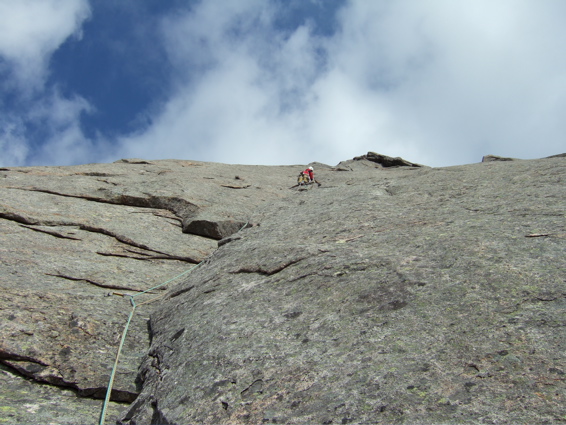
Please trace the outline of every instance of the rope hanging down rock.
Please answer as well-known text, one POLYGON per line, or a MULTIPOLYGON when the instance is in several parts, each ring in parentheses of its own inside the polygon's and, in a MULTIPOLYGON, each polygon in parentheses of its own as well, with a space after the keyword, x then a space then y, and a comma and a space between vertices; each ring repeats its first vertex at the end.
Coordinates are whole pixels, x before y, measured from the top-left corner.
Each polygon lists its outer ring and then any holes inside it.
POLYGON ((201 262, 175 277, 169 280, 137 294, 133 295, 129 295, 132 308, 122 334, 121 340, 116 357, 115 362, 110 377, 105 399, 100 417, 99 425, 103 425, 105 420, 107 406, 110 400, 114 379, 122 349, 124 344, 129 327, 137 306, 149 303, 155 301, 162 296, 155 297, 149 300, 139 304, 136 304, 135 297, 149 292, 167 284, 189 273, 201 264, 201 262))
MULTIPOLYGON (((107 407, 110 400, 114 379, 122 349, 125 341, 128 330, 136 309, 138 305, 147 304, 161 298, 162 295, 153 298, 138 304, 135 301, 135 297, 148 293, 184 276, 202 264, 206 259, 175 277, 137 294, 132 295, 122 294, 118 295, 129 296, 132 307, 127 321, 123 331, 121 341, 118 350, 113 368, 111 373, 105 398, 100 416, 99 425, 104 425, 107 407)), ((245 225, 240 228, 237 233, 247 227, 249 223, 249 220, 245 225)))

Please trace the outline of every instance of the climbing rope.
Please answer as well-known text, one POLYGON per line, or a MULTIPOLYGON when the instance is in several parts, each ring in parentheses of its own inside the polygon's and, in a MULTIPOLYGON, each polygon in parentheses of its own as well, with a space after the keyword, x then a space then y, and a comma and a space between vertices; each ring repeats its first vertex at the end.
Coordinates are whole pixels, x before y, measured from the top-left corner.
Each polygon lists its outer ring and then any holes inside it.
POLYGON ((103 425, 105 419, 107 407, 110 400, 113 383, 119 360, 129 327, 137 306, 152 302, 163 296, 161 295, 149 300, 136 305, 135 297, 142 295, 165 285, 187 274, 203 263, 201 262, 175 277, 169 280, 144 291, 133 295, 129 295, 132 308, 122 334, 121 340, 116 357, 115 362, 110 377, 105 399, 100 417, 99 425, 103 425))
MULTIPOLYGON (((129 296, 132 307, 127 321, 123 331, 120 344, 118 350, 113 368, 111 373, 105 398, 100 416, 99 425, 104 425, 107 407, 110 401, 113 384, 114 379, 122 349, 124 344, 129 327, 137 307, 154 301, 162 297, 164 295, 160 295, 151 299, 138 304, 135 301, 135 297, 148 293, 178 279, 189 273, 203 263, 206 260, 204 260, 173 278, 166 281, 146 290, 133 295, 123 294, 119 294, 125 296, 129 296)), ((244 226, 239 229, 237 233, 247 227, 249 223, 249 220, 244 226)))

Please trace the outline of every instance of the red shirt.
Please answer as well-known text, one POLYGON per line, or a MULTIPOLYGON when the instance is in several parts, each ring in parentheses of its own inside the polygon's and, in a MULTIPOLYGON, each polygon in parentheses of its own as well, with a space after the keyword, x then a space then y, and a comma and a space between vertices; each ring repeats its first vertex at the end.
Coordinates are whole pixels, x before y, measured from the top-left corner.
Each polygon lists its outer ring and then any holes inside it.
POLYGON ((312 182, 313 179, 314 181, 314 174, 313 170, 307 169, 304 172, 303 170, 303 174, 307 174, 312 182))

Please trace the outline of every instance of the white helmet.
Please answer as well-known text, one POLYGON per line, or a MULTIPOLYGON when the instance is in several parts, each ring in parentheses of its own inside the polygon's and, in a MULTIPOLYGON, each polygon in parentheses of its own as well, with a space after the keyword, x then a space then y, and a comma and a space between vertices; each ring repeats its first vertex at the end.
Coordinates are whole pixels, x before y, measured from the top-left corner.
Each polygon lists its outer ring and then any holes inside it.
POLYGON ((311 166, 307 168, 312 171, 313 169, 313 167, 311 166))

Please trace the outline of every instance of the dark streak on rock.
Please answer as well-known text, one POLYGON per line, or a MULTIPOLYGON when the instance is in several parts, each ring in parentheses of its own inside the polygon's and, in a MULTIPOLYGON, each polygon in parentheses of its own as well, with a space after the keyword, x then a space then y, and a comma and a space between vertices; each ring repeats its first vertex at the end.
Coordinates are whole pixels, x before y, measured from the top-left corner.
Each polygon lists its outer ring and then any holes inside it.
POLYGON ((59 274, 45 273, 45 275, 61 278, 68 280, 75 281, 83 281, 85 282, 101 288, 121 290, 130 291, 142 292, 141 290, 123 286, 115 285, 109 285, 96 282, 88 279, 80 278, 59 274))
POLYGON ((22 215, 10 212, 0 212, 0 218, 8 220, 17 222, 22 224, 31 225, 37 225, 42 224, 37 220, 31 219, 22 215))
POLYGON ((21 361, 25 361, 35 363, 42 366, 48 366, 48 364, 32 357, 18 354, 7 351, 4 349, 0 349, 0 362, 4 363, 4 360, 21 361))
POLYGON ((306 258, 304 257, 293 260, 290 260, 280 264, 280 265, 274 267, 264 268, 258 265, 243 267, 235 271, 230 272, 234 274, 241 273, 255 273, 264 275, 271 276, 278 273, 282 271, 288 267, 297 263, 298 263, 306 258))
POLYGON ((178 197, 164 197, 154 196, 150 194, 146 197, 133 196, 121 194, 106 198, 84 195, 76 195, 63 193, 47 189, 33 188, 12 188, 14 189, 21 190, 44 193, 59 196, 78 199, 83 199, 89 201, 110 204, 145 208, 162 209, 167 210, 180 217, 194 214, 198 209, 197 205, 178 197))
MULTIPOLYGON (((54 387, 61 387, 72 391, 78 396, 84 398, 101 399, 105 398, 106 392, 106 387, 88 388, 79 388, 76 382, 66 380, 62 377, 54 375, 41 376, 36 374, 50 367, 57 371, 57 368, 42 361, 28 356, 24 356, 8 352, 4 350, 0 350, 0 363, 19 376, 32 379, 36 382, 54 387)), ((111 395, 111 401, 120 403, 131 404, 139 394, 133 392, 113 389, 111 395)))
POLYGON ((38 232, 44 233, 58 238, 74 240, 80 241, 82 239, 64 235, 60 233, 43 229, 36 228, 26 225, 21 225, 21 227, 29 229, 38 232))
MULTIPOLYGON (((156 253, 161 254, 161 256, 156 256, 150 257, 156 259, 166 259, 183 261, 195 264, 197 264, 201 261, 188 257, 173 256, 168 254, 151 248, 143 244, 135 242, 129 238, 123 236, 102 228, 90 226, 88 225, 80 224, 79 228, 86 231, 103 234, 114 238, 120 242, 131 246, 156 253)), ((111 254, 107 253, 97 252, 98 254, 112 256, 112 255, 132 258, 139 259, 148 259, 150 258, 138 258, 124 255, 116 254, 111 254)))
POLYGON ((95 252, 102 256, 115 257, 126 258, 145 261, 162 259, 160 260, 169 260, 180 261, 189 263, 194 264, 198 264, 200 261, 187 257, 172 256, 167 254, 161 255, 151 255, 143 253, 137 253, 141 256, 136 256, 124 254, 116 253, 112 253, 100 251, 95 252))
POLYGON ((169 298, 173 298, 181 295, 188 292, 194 288, 194 284, 190 286, 176 291, 172 293, 169 297, 169 298))

